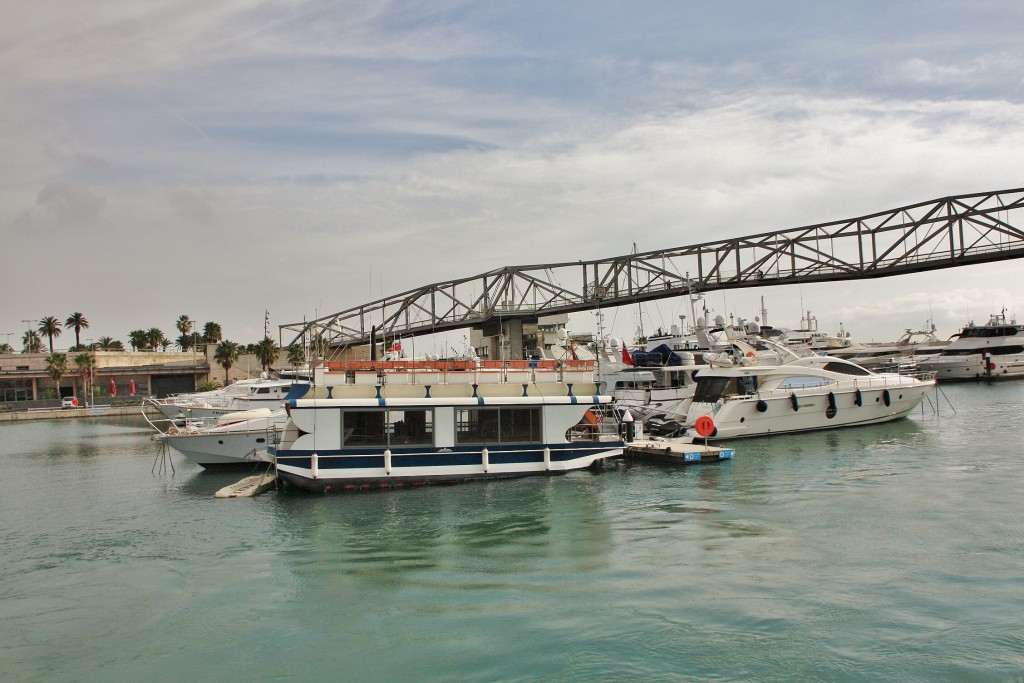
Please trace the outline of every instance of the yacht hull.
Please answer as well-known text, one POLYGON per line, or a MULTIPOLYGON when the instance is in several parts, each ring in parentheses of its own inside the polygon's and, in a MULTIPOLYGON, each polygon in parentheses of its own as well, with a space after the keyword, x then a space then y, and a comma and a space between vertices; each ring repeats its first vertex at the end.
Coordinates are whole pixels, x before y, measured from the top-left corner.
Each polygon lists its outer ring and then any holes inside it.
POLYGON ((799 395, 753 396, 731 400, 717 410, 715 404, 691 404, 687 420, 695 420, 703 414, 712 417, 715 431, 709 439, 728 439, 802 432, 885 423, 905 417, 917 406, 932 387, 927 385, 868 389, 858 391, 832 392, 799 395))

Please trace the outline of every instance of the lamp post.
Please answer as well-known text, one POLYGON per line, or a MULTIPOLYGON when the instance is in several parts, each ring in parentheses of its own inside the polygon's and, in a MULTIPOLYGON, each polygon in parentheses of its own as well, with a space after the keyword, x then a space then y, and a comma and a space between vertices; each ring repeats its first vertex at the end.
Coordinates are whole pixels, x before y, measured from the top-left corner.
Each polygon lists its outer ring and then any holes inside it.
POLYGON ((88 396, 86 402, 86 407, 91 407, 94 396, 94 377, 96 361, 96 347, 91 338, 87 340, 90 348, 92 352, 92 356, 89 368, 89 379, 88 396))
POLYGON ((193 366, 193 382, 194 386, 193 388, 194 392, 197 391, 197 376, 196 357, 197 335, 196 331, 193 328, 193 342, 192 346, 193 366))

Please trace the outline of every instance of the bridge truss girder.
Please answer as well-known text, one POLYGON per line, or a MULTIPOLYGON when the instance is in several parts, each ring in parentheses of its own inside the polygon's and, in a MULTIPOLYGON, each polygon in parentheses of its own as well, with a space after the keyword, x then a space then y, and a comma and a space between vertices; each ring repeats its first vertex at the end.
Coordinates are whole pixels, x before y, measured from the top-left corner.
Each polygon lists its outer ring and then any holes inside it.
POLYGON ((369 343, 372 330, 388 338, 422 335, 479 325, 496 318, 533 318, 630 304, 696 292, 802 283, 874 278, 1024 257, 1024 231, 1010 222, 1011 213, 1024 208, 1024 188, 947 197, 852 219, 598 260, 505 267, 465 278, 437 283, 384 298, 311 321, 280 326, 282 340, 298 343, 318 336, 329 347, 369 343))

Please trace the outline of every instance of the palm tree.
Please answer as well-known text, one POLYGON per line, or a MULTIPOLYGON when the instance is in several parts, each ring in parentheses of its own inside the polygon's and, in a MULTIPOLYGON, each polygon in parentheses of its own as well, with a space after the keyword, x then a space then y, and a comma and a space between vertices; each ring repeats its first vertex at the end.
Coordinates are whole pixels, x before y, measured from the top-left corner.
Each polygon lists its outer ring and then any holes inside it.
POLYGON ((177 340, 177 344, 182 351, 188 351, 192 344, 195 338, 191 335, 195 322, 191 320, 187 314, 181 314, 175 324, 175 325, 180 334, 177 340))
POLYGON ((226 340, 219 343, 215 351, 214 360, 220 364, 225 370, 225 387, 228 383, 228 372, 233 365, 238 359, 240 355, 240 348, 238 344, 231 341, 226 340))
POLYGON ((147 348, 148 344, 148 332, 145 330, 138 329, 130 331, 128 334, 129 338, 129 343, 134 351, 138 351, 147 348))
POLYGON ((98 348, 105 351, 118 350, 123 350, 123 344, 120 340, 116 340, 108 336, 101 337, 97 343, 98 348))
POLYGON ((39 334, 48 336, 50 353, 53 354, 53 338, 61 336, 62 330, 59 320, 53 316, 47 316, 39 321, 38 330, 39 334))
POLYGON ((89 323, 83 314, 79 312, 73 313, 66 319, 64 324, 65 328, 74 328, 76 341, 75 346, 80 347, 80 330, 89 328, 89 323))
POLYGON ((10 344, 5 342, 6 343, 0 343, 0 354, 14 354, 14 348, 10 344))
POLYGON ((301 345, 293 344, 288 347, 287 362, 297 371, 299 365, 305 364, 305 354, 301 345))
POLYGON ((162 346, 165 339, 164 333, 156 327, 152 327, 146 333, 148 348, 155 351, 161 346, 162 346))
POLYGON ((266 337, 256 344, 254 353, 265 371, 269 370, 271 365, 276 361, 280 354, 280 350, 272 339, 266 337))
POLYGON ((56 382, 57 397, 60 398, 60 380, 67 370, 67 359, 66 354, 58 352, 56 353, 52 352, 46 359, 46 371, 51 378, 56 382))
POLYGON ((217 322, 208 322, 204 324, 203 341, 209 344, 220 342, 223 338, 221 327, 217 322))
POLYGON ((42 342, 38 333, 33 330, 28 330, 23 336, 23 353, 40 353, 42 349, 42 342))
POLYGON ((176 327, 181 334, 186 335, 190 333, 193 327, 194 323, 187 314, 181 314, 176 322, 176 327))
POLYGON ((74 361, 77 367, 82 381, 82 385, 85 390, 85 396, 93 399, 92 381, 94 366, 94 358, 92 353, 88 352, 82 352, 75 356, 74 361))

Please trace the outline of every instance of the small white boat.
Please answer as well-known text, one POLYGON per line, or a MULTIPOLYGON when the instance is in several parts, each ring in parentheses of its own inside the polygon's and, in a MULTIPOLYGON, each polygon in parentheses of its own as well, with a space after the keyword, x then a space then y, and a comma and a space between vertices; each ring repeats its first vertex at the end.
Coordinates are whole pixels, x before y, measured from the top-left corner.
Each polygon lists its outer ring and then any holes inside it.
POLYGON ((915 357, 921 370, 935 372, 939 381, 987 380, 1008 379, 1024 377, 1024 325, 1018 324, 1014 318, 1007 322, 1005 310, 998 314, 992 315, 987 323, 981 327, 970 324, 962 329, 955 338, 936 355, 915 357))
POLYGON ((177 418, 168 421, 167 432, 158 432, 155 438, 179 452, 189 459, 207 469, 251 468, 265 460, 265 449, 276 443, 287 418, 284 408, 273 410, 265 408, 226 414, 216 419, 177 418))
POLYGON ((287 398, 299 398, 309 390, 310 385, 308 381, 289 379, 270 379, 262 377, 257 379, 241 380, 223 388, 205 392, 177 395, 159 399, 147 399, 147 403, 156 408, 165 418, 215 418, 235 412, 268 407, 273 409, 280 408, 287 398))
POLYGON ((934 372, 911 376, 892 373, 875 373, 846 360, 825 356, 806 356, 775 366, 755 365, 751 362, 725 367, 711 367, 698 374, 697 387, 685 416, 688 433, 714 439, 760 436, 882 423, 904 417, 916 407, 935 383, 934 372))
POLYGON ((444 482, 559 474, 581 469, 622 453, 624 442, 617 423, 606 422, 601 416, 612 397, 597 394, 593 364, 586 361, 521 361, 491 362, 475 360, 330 362, 316 373, 315 388, 305 397, 287 401, 288 420, 277 445, 268 448, 280 479, 297 488, 319 492, 402 487, 444 482))

